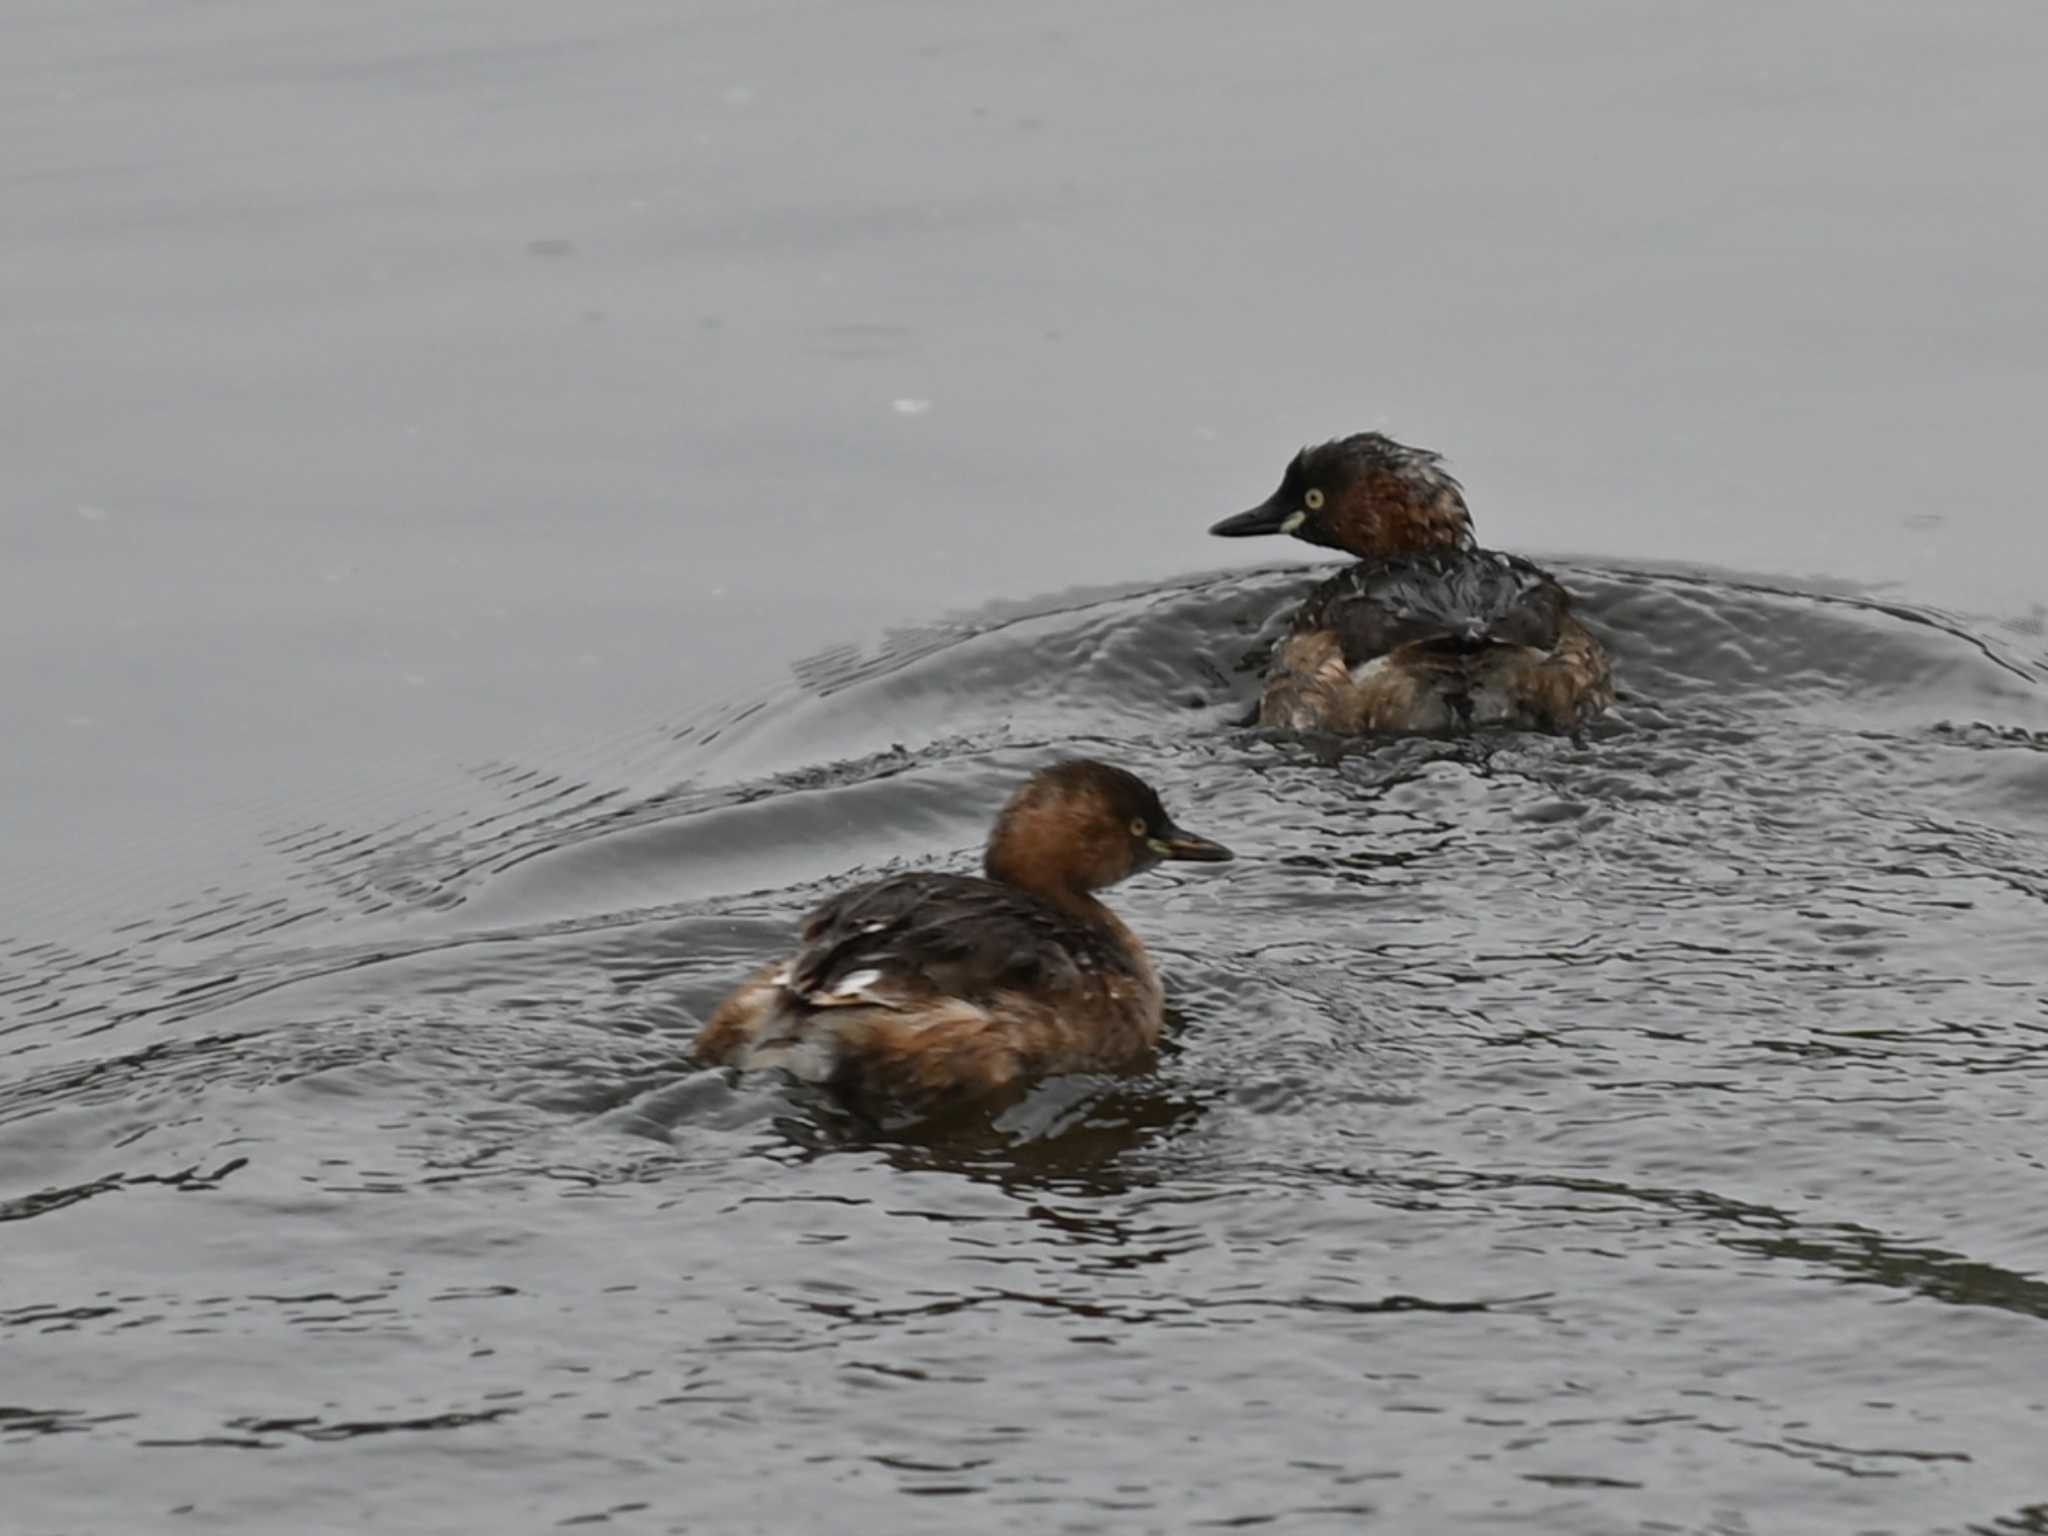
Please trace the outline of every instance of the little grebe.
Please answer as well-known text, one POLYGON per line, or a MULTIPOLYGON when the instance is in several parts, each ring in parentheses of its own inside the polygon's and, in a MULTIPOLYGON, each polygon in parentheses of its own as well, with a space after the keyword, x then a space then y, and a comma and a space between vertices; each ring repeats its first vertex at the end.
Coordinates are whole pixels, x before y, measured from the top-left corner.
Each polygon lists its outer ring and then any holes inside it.
POLYGON ((1176 827, 1150 786, 1126 771, 1091 760, 1068 760, 1035 773, 1000 812, 984 854, 985 877, 909 872, 855 887, 823 903, 802 920, 796 953, 759 971, 720 1004, 696 1040, 694 1054, 704 1064, 778 1069, 843 1090, 856 1100, 917 1105, 944 1095, 981 1095, 1041 1074, 1126 1068, 1142 1060, 1157 1041, 1162 1022, 1161 986, 1141 942, 1093 893, 1165 860, 1228 861, 1228 849, 1176 827))
POLYGON ((1431 732, 1478 724, 1503 724, 1567 733, 1576 731, 1612 704, 1610 664, 1600 643, 1570 611, 1570 597, 1556 580, 1525 559, 1477 549, 1462 489, 1435 453, 1403 445, 1378 433, 1363 433, 1304 450, 1290 462, 1280 486, 1262 505, 1214 524, 1210 532, 1229 538, 1281 533, 1355 555, 1361 561, 1319 585, 1305 601, 1272 658, 1260 708, 1260 724, 1296 730, 1431 732))

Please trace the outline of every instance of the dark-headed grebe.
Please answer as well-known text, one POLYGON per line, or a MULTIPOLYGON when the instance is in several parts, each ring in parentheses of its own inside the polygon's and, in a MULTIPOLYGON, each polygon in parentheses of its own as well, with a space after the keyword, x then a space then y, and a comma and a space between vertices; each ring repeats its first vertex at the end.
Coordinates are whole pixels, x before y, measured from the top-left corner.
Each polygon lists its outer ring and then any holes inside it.
POLYGON ((696 1040, 695 1055, 704 1064, 777 1069, 847 1091, 858 1100, 920 1107, 937 1098, 985 1094, 1045 1073, 1124 1069, 1146 1058, 1163 1024, 1161 985, 1140 941, 1093 893, 1165 860, 1220 861, 1233 857, 1225 847, 1176 827, 1153 790, 1133 774, 1099 762, 1070 759, 1034 774, 1001 811, 986 847, 983 878, 941 873, 906 873, 853 888, 825 902, 802 920, 795 954, 756 973, 720 1005, 696 1040))
POLYGON ((1555 579, 1525 559, 1477 549, 1462 489, 1433 452, 1412 448, 1377 433, 1363 433, 1304 450, 1289 463, 1279 488, 1261 505, 1213 525, 1211 532, 1228 538, 1282 533, 1358 556, 1360 562, 1312 591, 1273 654, 1261 702, 1260 723, 1269 727, 1340 732, 1437 732, 1470 725, 1501 724, 1568 733, 1579 729, 1613 702, 1611 668, 1601 644, 1571 612, 1569 595, 1555 579))

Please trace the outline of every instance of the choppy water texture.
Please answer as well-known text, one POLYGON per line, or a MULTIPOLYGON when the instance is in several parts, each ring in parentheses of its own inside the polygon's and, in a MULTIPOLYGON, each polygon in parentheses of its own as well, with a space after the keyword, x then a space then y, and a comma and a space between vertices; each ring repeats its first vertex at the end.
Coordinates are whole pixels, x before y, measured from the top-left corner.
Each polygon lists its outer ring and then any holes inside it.
POLYGON ((2042 1531, 2048 1391, 2048 1222, 2041 1197, 2048 1056, 2048 689, 2042 658, 1929 611, 1712 575, 1579 566, 1565 572, 1616 655, 1626 697, 1588 737, 1314 743, 1245 729, 1258 653, 1300 570, 1077 593, 810 659, 773 693, 592 747, 577 766, 500 764, 476 776, 466 809, 428 821, 283 823, 237 886, 146 916, 92 953, 34 944, 12 951, 0 1105, 7 1503, 27 1529, 434 1530, 609 1521, 621 1529, 1182 1530, 1231 1525, 1559 1531, 2042 1531), (1242 863, 1133 881, 1118 898, 1169 980, 1171 1043, 1142 1078, 1050 1082, 992 1124, 878 1138, 775 1086, 690 1071, 682 1054, 696 1020, 823 889, 865 870, 968 866, 992 808, 1030 765, 1077 746, 1146 771, 1187 824, 1230 840, 1242 863))

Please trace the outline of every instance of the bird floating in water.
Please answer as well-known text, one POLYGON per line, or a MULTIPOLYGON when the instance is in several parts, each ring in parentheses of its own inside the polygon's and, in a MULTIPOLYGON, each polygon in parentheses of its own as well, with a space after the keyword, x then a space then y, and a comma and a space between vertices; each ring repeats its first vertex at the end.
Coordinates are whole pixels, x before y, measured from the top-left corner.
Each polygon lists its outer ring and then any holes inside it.
POLYGON ((1303 450, 1289 463, 1278 489, 1259 506, 1216 523, 1209 531, 1224 538, 1284 534, 1357 556, 1359 561, 1311 591, 1271 658, 1258 720, 1269 727, 1335 732, 1436 732, 1489 723, 1575 733, 1614 700, 1610 664, 1601 644, 1572 612, 1569 594, 1553 577, 1526 559, 1478 548, 1461 487, 1435 454, 1369 431, 1303 450))
POLYGON ((695 1056, 706 1065, 771 1068, 847 1091, 854 1101, 923 1105, 948 1096, 974 1097, 1051 1073, 1126 1069, 1146 1059, 1162 1030, 1162 990, 1143 944, 1094 894, 1162 861, 1218 862, 1233 858, 1228 848, 1177 827, 1150 786, 1126 770, 1077 758, 1034 773, 1001 810, 986 847, 983 877, 931 872, 901 874, 849 889, 815 908, 800 925, 795 953, 758 971, 718 1007, 696 1040, 695 1056))

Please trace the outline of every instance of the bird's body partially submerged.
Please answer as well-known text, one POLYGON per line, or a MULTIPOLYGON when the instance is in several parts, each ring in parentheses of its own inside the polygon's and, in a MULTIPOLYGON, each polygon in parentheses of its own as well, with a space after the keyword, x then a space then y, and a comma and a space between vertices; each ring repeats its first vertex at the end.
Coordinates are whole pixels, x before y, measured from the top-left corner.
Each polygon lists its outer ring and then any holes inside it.
POLYGON ((704 1063, 780 1069, 805 1080, 828 1084, 861 1102, 920 1107, 946 1096, 972 1097, 1053 1072, 1128 1069, 1153 1049, 1163 1020, 1160 983, 1141 942, 1092 892, 1165 859, 1213 861, 1230 857, 1224 848, 1176 828, 1142 780, 1104 764, 1076 760, 1040 772, 1010 801, 990 838, 983 878, 937 873, 903 874, 853 888, 821 904, 802 921, 795 954, 760 970, 722 1003, 696 1041, 695 1054, 704 1063))
POLYGON ((1608 706, 1613 695, 1606 653, 1570 610, 1569 596, 1553 578, 1529 562, 1494 552, 1463 549, 1359 563, 1333 576, 1310 594, 1274 653, 1260 706, 1260 723, 1277 728, 1338 732, 1439 732, 1480 725, 1500 725, 1573 732, 1608 706))
POLYGON ((1228 537, 1283 533, 1358 556, 1361 562, 1320 585, 1304 603, 1273 656, 1261 702, 1260 723, 1279 728, 1340 732, 1436 732, 1487 723, 1573 733, 1612 703, 1611 672, 1603 647, 1571 612, 1569 595, 1553 578, 1526 560, 1477 548, 1462 490, 1434 454, 1367 432, 1302 451, 1289 465, 1279 489, 1262 505, 1216 524, 1211 532, 1228 537))

